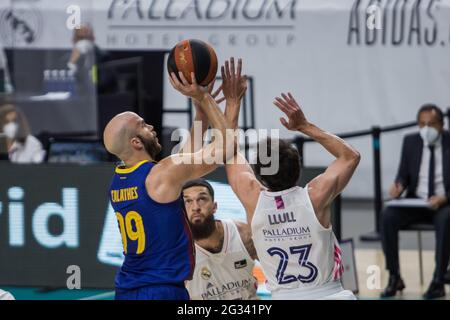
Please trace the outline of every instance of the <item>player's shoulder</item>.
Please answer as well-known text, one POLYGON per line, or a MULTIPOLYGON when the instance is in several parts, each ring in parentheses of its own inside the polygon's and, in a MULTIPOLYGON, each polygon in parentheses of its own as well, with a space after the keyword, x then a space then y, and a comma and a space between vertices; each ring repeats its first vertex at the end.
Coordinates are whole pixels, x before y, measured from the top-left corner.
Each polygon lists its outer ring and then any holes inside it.
POLYGON ((248 223, 238 220, 231 220, 234 224, 236 227, 242 239, 252 238, 251 237, 251 228, 248 223))
POLYGON ((245 222, 237 220, 233 220, 236 226, 243 244, 248 253, 252 259, 257 259, 257 254, 254 245, 252 237, 252 233, 251 228, 249 224, 245 222))
POLYGON ((321 203, 332 188, 335 184, 337 177, 333 175, 324 173, 317 176, 313 179, 306 185, 304 189, 307 195, 315 208, 317 207, 316 205, 321 203))
MULTIPOLYGON (((146 178, 146 185, 148 190, 153 190, 150 192, 157 193, 165 193, 166 185, 170 185, 170 180, 170 171, 171 173, 169 161, 168 157, 154 164, 151 169, 146 178), (159 190, 162 192, 157 192, 159 190)), ((159 198, 160 195, 154 194, 155 197, 159 198)))
POLYGON ((160 177, 164 177, 168 176, 171 171, 170 169, 174 167, 174 165, 178 164, 183 163, 184 159, 176 155, 171 155, 167 157, 166 157, 159 161, 154 163, 151 172, 148 174, 155 178, 160 177))
POLYGON ((244 229, 248 227, 248 223, 245 222, 240 220, 230 220, 231 222, 235 224, 239 231, 239 229, 244 229))
POLYGON ((252 202, 259 197, 259 194, 266 189, 262 184, 256 177, 253 173, 245 172, 239 175, 236 186, 239 193, 246 196, 243 200, 249 200, 252 202))
POLYGON ((306 186, 305 188, 309 195, 319 193, 319 194, 326 191, 327 189, 335 184, 339 176, 339 174, 335 172, 331 171, 327 171, 312 179, 306 186))
POLYGON ((157 162, 154 162, 152 163, 150 172, 148 174, 147 179, 150 177, 157 178, 161 176, 162 177, 167 170, 169 166, 167 158, 165 158, 157 162))
POLYGON ((419 133, 418 132, 415 132, 407 134, 404 137, 404 143, 418 143, 421 138, 419 133))
POLYGON ((254 173, 250 172, 242 172, 239 176, 239 180, 247 182, 247 184, 252 185, 250 186, 256 187, 260 189, 264 188, 263 187, 261 183, 257 178, 254 173))
POLYGON ((147 190, 147 192, 152 200, 159 203, 165 204, 170 203, 176 201, 180 197, 181 191, 181 186, 173 182, 177 179, 176 173, 172 168, 170 162, 173 161, 165 157, 164 159, 154 164, 154 165, 149 173, 146 178, 145 183, 147 190))

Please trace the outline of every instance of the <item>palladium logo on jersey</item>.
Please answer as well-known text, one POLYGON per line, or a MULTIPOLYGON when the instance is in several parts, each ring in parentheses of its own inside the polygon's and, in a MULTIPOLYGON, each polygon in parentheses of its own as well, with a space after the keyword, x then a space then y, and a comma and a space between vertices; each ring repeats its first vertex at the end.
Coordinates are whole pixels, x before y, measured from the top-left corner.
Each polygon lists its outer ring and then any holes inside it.
POLYGON ((243 279, 238 281, 230 282, 226 283, 218 287, 213 285, 212 286, 208 285, 207 291, 202 294, 202 298, 205 300, 218 299, 222 299, 225 297, 229 299, 234 297, 238 298, 252 286, 252 279, 243 279))
POLYGON ((289 239, 308 238, 310 237, 310 227, 308 226, 306 227, 294 227, 275 229, 263 229, 262 231, 265 238, 269 241, 286 238, 289 239))

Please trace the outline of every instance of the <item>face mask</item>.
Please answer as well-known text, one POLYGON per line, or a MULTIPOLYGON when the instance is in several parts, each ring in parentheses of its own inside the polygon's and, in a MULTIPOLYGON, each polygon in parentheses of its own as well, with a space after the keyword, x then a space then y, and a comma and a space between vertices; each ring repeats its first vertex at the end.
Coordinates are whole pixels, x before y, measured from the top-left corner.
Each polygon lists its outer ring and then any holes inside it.
POLYGON ((17 133, 18 129, 18 124, 15 122, 9 122, 4 126, 3 131, 6 136, 11 139, 14 139, 17 133))
POLYGON ((433 127, 428 126, 424 126, 424 127, 420 129, 420 134, 425 144, 432 144, 438 139, 439 135, 439 134, 438 130, 433 127))

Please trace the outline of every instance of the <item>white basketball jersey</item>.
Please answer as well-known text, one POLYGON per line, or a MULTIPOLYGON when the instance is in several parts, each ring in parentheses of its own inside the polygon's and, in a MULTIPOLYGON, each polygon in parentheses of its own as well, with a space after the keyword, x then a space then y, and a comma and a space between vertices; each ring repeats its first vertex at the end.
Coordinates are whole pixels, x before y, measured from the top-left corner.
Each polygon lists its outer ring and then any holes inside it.
POLYGON ((267 288, 271 291, 274 298, 287 292, 291 298, 297 290, 303 292, 307 289, 322 287, 331 282, 337 282, 342 274, 343 268, 341 257, 341 251, 331 227, 325 228, 321 225, 316 216, 306 188, 295 187, 278 192, 261 191, 251 225, 254 244, 263 270, 267 280, 267 288))
POLYGON ((257 282, 253 275, 254 262, 247 251, 242 241, 236 225, 232 220, 221 220, 224 230, 224 238, 222 251, 216 254, 210 252, 195 244, 196 248, 196 263, 192 281, 187 282, 186 286, 192 300, 241 300, 256 299, 257 282))

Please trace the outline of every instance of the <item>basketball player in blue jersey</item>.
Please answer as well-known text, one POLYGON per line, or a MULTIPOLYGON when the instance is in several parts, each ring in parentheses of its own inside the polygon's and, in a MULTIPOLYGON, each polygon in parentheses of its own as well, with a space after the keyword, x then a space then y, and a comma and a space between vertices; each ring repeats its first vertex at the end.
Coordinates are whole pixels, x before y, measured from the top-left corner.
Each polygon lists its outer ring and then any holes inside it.
MULTIPOLYGON (((250 233, 250 228, 245 222, 228 220, 214 220, 214 214, 218 206, 214 201, 214 191, 212 187, 206 180, 199 179, 188 182, 183 188, 183 196, 189 222, 196 245, 196 265, 192 281, 186 284, 192 299, 214 300, 219 299, 223 300, 236 299, 257 299, 256 291, 257 287, 257 282, 253 275, 254 260, 256 255, 250 233)), ((221 69, 223 98, 226 102, 225 115, 229 110, 233 111, 241 102, 247 88, 247 78, 241 74, 243 61, 239 59, 236 68, 234 58, 230 58, 221 69)))
MULTIPOLYGON (((271 167, 274 163, 268 163, 259 157, 252 169, 243 156, 238 152, 235 159, 226 164, 228 181, 245 208, 248 222, 251 227, 253 241, 273 299, 356 299, 352 292, 343 289, 340 280, 343 271, 342 252, 332 231, 330 206, 335 197, 343 190, 350 180, 360 160, 360 154, 343 140, 318 128, 307 120, 299 106, 291 94, 283 94, 275 99, 274 103, 289 119, 280 118, 281 123, 288 129, 308 135, 324 147, 335 159, 323 173, 313 179, 303 188, 296 186, 301 172, 299 152, 286 141, 268 139, 260 143, 266 143, 272 160, 278 155, 279 161, 278 171, 270 175, 264 175, 264 169, 271 167)), ((239 106, 228 110, 227 117, 238 119, 239 106)))
POLYGON ((123 161, 123 165, 116 168, 110 190, 110 200, 115 211, 123 243, 125 260, 116 277, 116 299, 148 300, 152 299, 163 300, 184 300, 190 298, 183 282, 192 278, 195 260, 195 252, 181 196, 182 187, 187 181, 198 178, 212 171, 217 165, 213 163, 219 156, 223 162, 232 157, 235 147, 235 136, 225 130, 229 127, 223 114, 218 107, 216 102, 207 89, 198 85, 193 74, 190 85, 180 72, 181 83, 172 72, 170 79, 172 86, 181 93, 197 101, 202 111, 212 127, 220 131, 225 140, 216 139, 198 152, 172 155, 157 163, 154 160, 161 148, 153 128, 135 113, 127 112, 115 116, 107 125, 104 132, 104 142, 107 150, 123 161))

